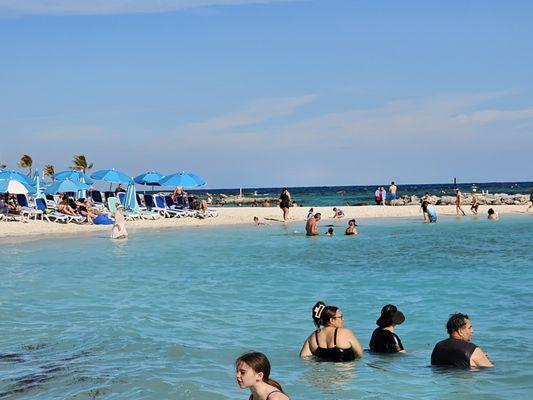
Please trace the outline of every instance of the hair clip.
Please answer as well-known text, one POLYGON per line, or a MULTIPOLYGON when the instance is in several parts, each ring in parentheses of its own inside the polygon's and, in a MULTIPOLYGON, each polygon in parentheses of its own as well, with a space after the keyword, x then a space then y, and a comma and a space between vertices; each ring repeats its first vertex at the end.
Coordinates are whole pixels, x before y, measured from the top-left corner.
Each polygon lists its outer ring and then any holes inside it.
POLYGON ((319 304, 319 305, 315 307, 313 311, 314 311, 315 318, 320 319, 322 313, 325 307, 325 305, 323 304, 319 304))

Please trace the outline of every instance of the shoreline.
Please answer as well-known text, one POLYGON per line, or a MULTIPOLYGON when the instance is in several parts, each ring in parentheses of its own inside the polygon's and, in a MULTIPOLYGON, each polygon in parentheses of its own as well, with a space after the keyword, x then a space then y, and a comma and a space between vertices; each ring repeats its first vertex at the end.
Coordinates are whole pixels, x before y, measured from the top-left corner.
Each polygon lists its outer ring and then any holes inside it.
MULTIPOLYGON (((225 225, 230 226, 247 224, 252 225, 254 216, 267 219, 270 224, 282 223, 282 210, 278 207, 263 208, 259 207, 221 207, 216 209, 220 216, 202 219, 192 218, 162 218, 155 220, 127 221, 127 227, 130 232, 158 229, 182 229, 188 227, 200 227, 225 225)), ((104 233, 111 233, 111 225, 79 225, 74 223, 64 224, 52 222, 31 220, 27 223, 0 221, 0 238, 10 242, 46 239, 50 237, 74 236, 82 236, 87 234, 104 233)), ((314 212, 322 214, 322 221, 343 221, 347 223, 349 219, 372 218, 422 217, 420 206, 372 206, 346 206, 341 209, 345 212, 345 217, 338 219, 333 219, 332 207, 314 207, 314 212)), ((521 205, 504 205, 498 206, 480 205, 478 212, 479 217, 486 217, 488 208, 493 208, 501 215, 527 215, 527 206, 521 205)), ((304 222, 309 210, 307 207, 292 207, 289 212, 289 222, 304 222)), ((436 206, 438 215, 455 215, 455 206, 445 205, 447 206, 436 206)), ((470 207, 465 205, 466 217, 474 215, 470 212, 470 207)))

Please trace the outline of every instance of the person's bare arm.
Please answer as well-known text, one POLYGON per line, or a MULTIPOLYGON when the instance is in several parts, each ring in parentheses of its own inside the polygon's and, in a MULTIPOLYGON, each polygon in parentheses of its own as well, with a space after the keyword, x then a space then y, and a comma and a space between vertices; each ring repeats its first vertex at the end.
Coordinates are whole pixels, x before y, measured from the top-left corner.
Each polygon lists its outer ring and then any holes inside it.
POLYGON ((482 348, 477 347, 473 353, 471 357, 471 366, 484 367, 493 367, 494 365, 488 358, 486 354, 480 349, 482 348))
POLYGON ((303 358, 311 356, 312 354, 310 347, 309 340, 311 338, 307 338, 302 347, 300 353, 300 357, 303 358))
POLYGON ((349 340, 352 348, 355 354, 358 358, 362 358, 363 356, 363 350, 358 340, 355 335, 352 331, 348 329, 349 335, 349 340))

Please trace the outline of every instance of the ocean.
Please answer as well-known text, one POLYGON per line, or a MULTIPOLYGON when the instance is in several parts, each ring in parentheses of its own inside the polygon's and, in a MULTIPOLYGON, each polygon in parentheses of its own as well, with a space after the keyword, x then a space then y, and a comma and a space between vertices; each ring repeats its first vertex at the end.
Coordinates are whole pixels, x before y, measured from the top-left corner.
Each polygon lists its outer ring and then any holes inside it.
MULTIPOLYGON (((289 187, 292 199, 302 206, 340 206, 348 204, 374 204, 374 195, 377 185, 372 186, 332 186, 310 187, 289 187)), ((472 182, 456 184, 466 194, 474 188, 480 193, 485 190, 492 194, 496 193, 519 194, 529 194, 533 187, 533 182, 499 182, 477 183, 472 182)), ((427 192, 433 195, 440 196, 446 195, 453 196, 455 187, 453 183, 433 184, 402 184, 397 182, 399 196, 406 195, 415 195, 420 197, 427 192)), ((282 188, 255 188, 242 188, 244 195, 251 197, 273 197, 278 198, 282 188)), ((215 194, 238 195, 241 189, 217 189, 191 190, 188 192, 202 195, 208 193, 215 194)), ((383 183, 384 188, 388 191, 390 183, 383 183)))
MULTIPOLYGON (((505 216, 497 222, 481 217, 442 217, 437 224, 424 224, 419 218, 359 219, 359 236, 305 237, 302 222, 264 226, 207 227, 152 231, 133 231, 127 241, 113 241, 103 234, 20 242, 6 240, 0 247, 0 399, 247 399, 250 392, 239 389, 234 380, 234 359, 249 349, 264 352, 272 362, 272 378, 278 380, 292 399, 528 399, 533 394, 533 342, 528 338, 533 320, 533 215, 505 216), (313 330, 311 310, 317 299, 342 308, 346 326, 352 329, 366 350, 382 306, 392 302, 406 315, 406 321, 396 329, 407 351, 406 355, 380 356, 366 352, 361 360, 338 364, 299 359, 300 346, 313 330), (429 366, 433 344, 446 337, 445 324, 450 313, 468 313, 475 328, 473 341, 487 351, 497 367, 478 371, 437 370, 429 366)), ((346 223, 339 220, 334 228, 339 234, 346 223)))

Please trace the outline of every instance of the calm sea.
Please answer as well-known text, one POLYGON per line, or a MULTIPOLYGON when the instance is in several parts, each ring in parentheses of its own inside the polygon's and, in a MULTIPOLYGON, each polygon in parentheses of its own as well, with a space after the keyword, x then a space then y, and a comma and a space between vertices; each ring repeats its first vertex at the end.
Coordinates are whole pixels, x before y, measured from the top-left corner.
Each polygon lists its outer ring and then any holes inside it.
POLYGON ((149 231, 133 231, 128 241, 110 241, 105 235, 61 238, 21 243, 9 242, 0 245, 0 399, 248 399, 249 392, 238 389, 234 381, 233 360, 244 351, 253 349, 267 353, 273 366, 272 375, 293 399, 527 399, 533 396, 533 342, 530 335, 533 322, 533 215, 507 216, 496 222, 470 216, 461 219, 442 217, 437 224, 424 224, 418 219, 361 220, 357 238, 339 235, 346 222, 337 222, 337 236, 305 238, 302 223, 264 227, 250 226, 149 231), (393 302, 406 316, 406 322, 397 329, 408 354, 388 357, 366 354, 362 360, 342 364, 320 363, 299 360, 298 351, 312 329, 311 308, 318 299, 342 308, 346 325, 354 330, 365 349, 382 305, 393 302), (475 328, 474 341, 490 354, 497 367, 478 371, 438 371, 428 365, 433 344, 446 337, 444 325, 450 313, 458 311, 469 314, 475 328))
MULTIPOLYGON (((377 187, 377 186, 349 186, 293 187, 289 188, 293 199, 303 206, 328 206, 364 203, 374 204, 374 193, 377 187)), ((469 192, 475 187, 479 194, 483 190, 490 193, 527 194, 533 189, 533 182, 491 182, 487 183, 458 183, 457 185, 465 193, 469 192)), ((398 190, 398 195, 416 195, 420 197, 426 192, 436 196, 449 195, 454 195, 454 183, 442 184, 402 184, 397 182, 398 190)), ((244 194, 251 197, 255 196, 260 197, 266 196, 278 198, 282 188, 242 188, 244 194)), ((210 189, 206 190, 193 190, 189 192, 203 194, 207 193, 216 194, 239 194, 240 189, 210 189)), ((390 184, 380 184, 388 191, 390 184)))

